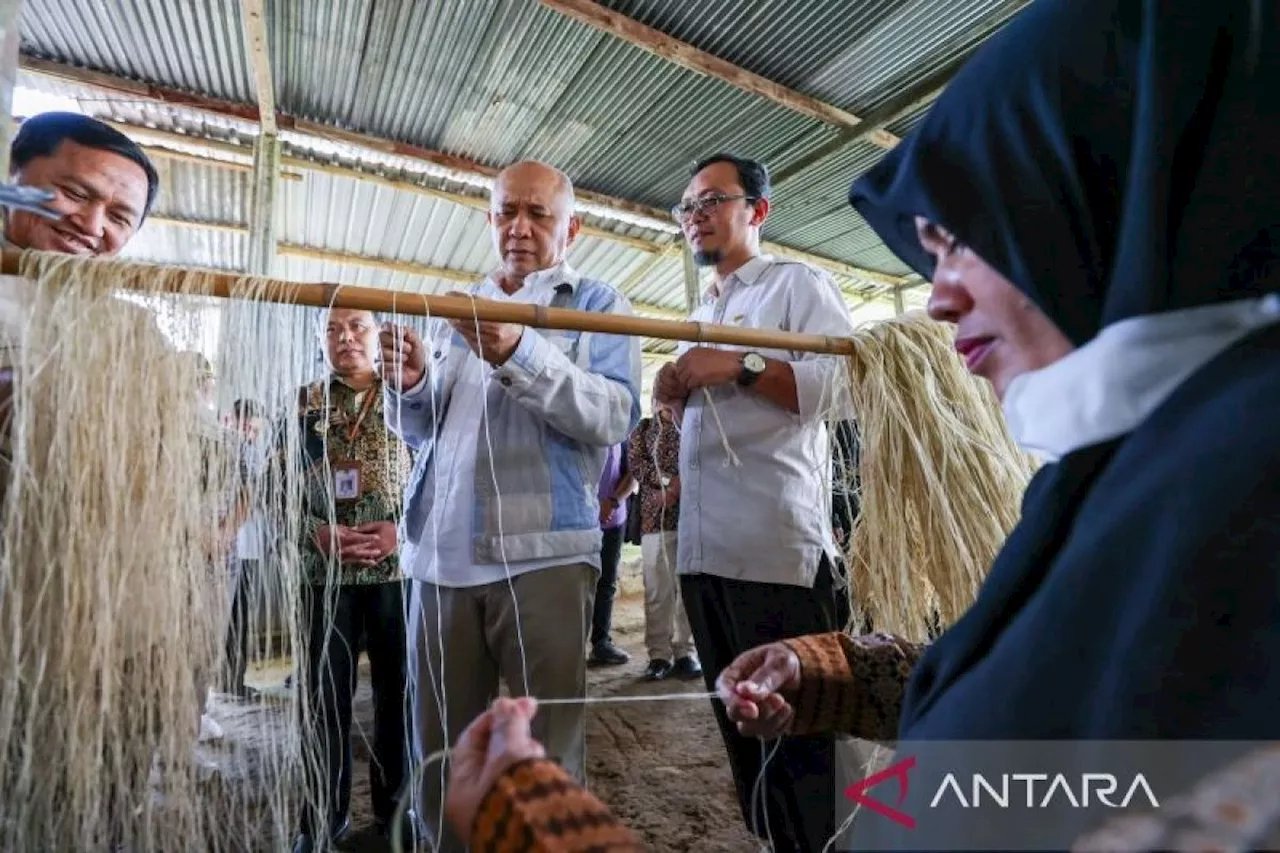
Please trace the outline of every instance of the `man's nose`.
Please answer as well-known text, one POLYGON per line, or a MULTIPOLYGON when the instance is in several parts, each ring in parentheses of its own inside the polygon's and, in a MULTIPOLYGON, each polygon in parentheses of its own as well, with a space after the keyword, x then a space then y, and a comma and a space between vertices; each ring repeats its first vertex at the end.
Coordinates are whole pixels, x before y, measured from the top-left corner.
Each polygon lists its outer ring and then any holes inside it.
POLYGON ((106 218, 105 206, 95 202, 89 202, 78 206, 67 218, 84 234, 95 239, 101 238, 105 230, 106 218))

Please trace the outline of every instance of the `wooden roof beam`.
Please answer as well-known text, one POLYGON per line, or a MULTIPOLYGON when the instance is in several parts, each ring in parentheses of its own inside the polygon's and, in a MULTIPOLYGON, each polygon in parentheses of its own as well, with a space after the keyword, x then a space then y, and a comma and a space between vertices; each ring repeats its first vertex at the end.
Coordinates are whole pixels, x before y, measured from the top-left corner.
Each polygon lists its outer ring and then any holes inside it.
MULTIPOLYGON (((840 128, 850 129, 862 126, 864 121, 855 115, 818 99, 789 88, 646 25, 591 0, 538 0, 546 7, 586 25, 593 27, 687 69, 723 82, 740 90, 766 99, 795 112, 840 128)), ((897 145, 900 138, 880 128, 872 128, 865 133, 877 145, 887 150, 897 145)))

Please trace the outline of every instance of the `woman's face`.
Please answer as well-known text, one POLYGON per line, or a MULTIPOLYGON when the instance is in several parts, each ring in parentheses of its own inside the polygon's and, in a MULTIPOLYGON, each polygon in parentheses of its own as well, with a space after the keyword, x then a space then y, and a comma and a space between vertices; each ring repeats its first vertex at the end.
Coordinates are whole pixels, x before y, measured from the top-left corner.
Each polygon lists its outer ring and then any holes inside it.
POLYGON ((955 347, 970 371, 991 383, 998 398, 1002 399, 1011 381, 1019 375, 1045 367, 1070 353, 1075 347, 1049 318, 1008 280, 942 227, 917 216, 916 225, 921 244, 936 260, 932 291, 928 303, 928 316, 937 321, 956 325, 955 347))

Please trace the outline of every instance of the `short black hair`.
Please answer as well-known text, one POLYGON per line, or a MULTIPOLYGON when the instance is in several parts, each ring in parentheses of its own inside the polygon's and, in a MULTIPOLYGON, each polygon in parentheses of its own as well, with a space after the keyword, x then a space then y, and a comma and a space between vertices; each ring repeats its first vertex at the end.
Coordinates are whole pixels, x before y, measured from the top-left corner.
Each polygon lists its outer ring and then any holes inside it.
POLYGON ((722 152, 710 156, 695 163, 690 172, 690 178, 712 164, 723 162, 732 164, 735 168, 740 182, 746 195, 755 199, 768 198, 771 190, 769 171, 765 165, 757 161, 728 153, 722 152))
POLYGON ((69 140, 77 144, 113 153, 126 158, 140 166, 146 174, 148 185, 147 200, 142 216, 143 221, 151 210, 158 191, 159 177, 152 162, 138 145, 122 133, 101 121, 77 113, 49 112, 34 116, 23 121, 10 149, 10 170, 15 173, 36 158, 51 156, 63 142, 69 140))
POLYGON ((243 398, 235 401, 232 406, 232 414, 235 419, 239 421, 244 421, 255 418, 266 419, 266 411, 265 406, 256 399, 248 398, 243 398))

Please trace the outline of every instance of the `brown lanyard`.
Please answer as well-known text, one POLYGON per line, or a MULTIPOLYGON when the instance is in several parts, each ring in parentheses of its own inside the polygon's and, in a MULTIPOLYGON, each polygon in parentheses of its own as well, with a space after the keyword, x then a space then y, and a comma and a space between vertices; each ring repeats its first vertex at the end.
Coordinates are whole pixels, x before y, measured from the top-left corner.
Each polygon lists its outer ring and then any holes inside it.
POLYGON ((363 423, 366 417, 373 407, 374 402, 380 391, 376 383, 366 391, 367 396, 363 402, 357 418, 347 432, 346 438, 346 442, 349 447, 354 443, 360 432, 363 423))

